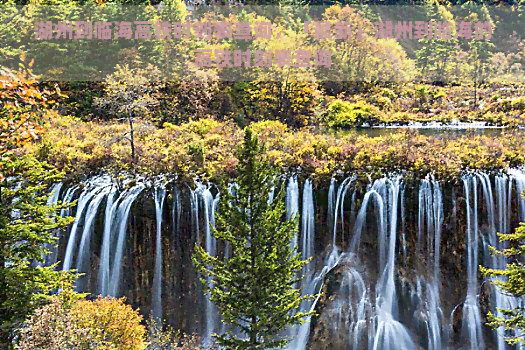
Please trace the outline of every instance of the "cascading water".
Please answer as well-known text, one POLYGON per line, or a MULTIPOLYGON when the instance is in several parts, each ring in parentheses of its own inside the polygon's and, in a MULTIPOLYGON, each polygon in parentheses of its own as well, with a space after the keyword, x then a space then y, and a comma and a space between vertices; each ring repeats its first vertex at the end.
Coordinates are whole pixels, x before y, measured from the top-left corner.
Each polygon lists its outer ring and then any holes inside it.
POLYGON ((134 186, 122 194, 119 199, 114 205, 118 203, 118 207, 116 209, 116 218, 110 223, 110 241, 115 236, 116 242, 113 250, 114 252, 113 259, 109 265, 110 275, 107 285, 102 288, 107 291, 106 295, 114 296, 118 296, 119 294, 123 257, 127 234, 128 218, 132 204, 146 186, 142 182, 134 186))
MULTIPOLYGON (((81 239, 78 250, 78 254, 76 268, 78 272, 87 274, 90 272, 89 265, 91 236, 94 230, 94 223, 99 207, 103 200, 111 190, 111 186, 106 186, 105 188, 101 189, 91 201, 86 211, 83 228, 81 239)), ((81 276, 77 282, 77 286, 80 290, 84 289, 86 276, 81 276)))
POLYGON ((309 179, 305 181, 303 192, 302 219, 302 234, 301 251, 303 260, 308 260, 314 256, 315 230, 315 220, 314 201, 312 183, 309 179))
MULTIPOLYGON (((295 215, 298 215, 299 211, 299 188, 298 181, 296 176, 291 176, 288 181, 286 196, 286 219, 288 220, 295 215)), ((298 245, 298 233, 295 234, 294 239, 291 243, 292 248, 297 249, 298 245)))
MULTIPOLYGON (((62 188, 63 184, 61 183, 55 183, 52 188, 50 195, 47 201, 47 205, 50 206, 56 205, 58 203, 60 196, 60 192, 62 188)), ((46 244, 46 248, 49 250, 49 254, 45 255, 44 262, 45 266, 49 266, 55 263, 56 247, 52 244, 46 244)), ((60 231, 58 228, 54 233, 54 236, 56 239, 60 231)))
MULTIPOLYGON (((512 192, 513 187, 511 182, 516 181, 517 193, 520 194, 520 181, 521 173, 514 171, 509 171, 509 175, 505 174, 499 174, 495 176, 495 198, 492 192, 489 177, 485 174, 476 174, 483 185, 483 192, 488 204, 487 209, 489 213, 489 227, 486 240, 484 240, 483 251, 486 265, 492 268, 501 270, 506 268, 506 261, 503 256, 490 254, 489 245, 499 249, 507 247, 498 240, 497 233, 501 233, 506 234, 510 233, 510 220, 512 192)), ((523 304, 523 298, 516 298, 505 293, 497 286, 492 286, 492 295, 494 306, 493 312, 498 316, 504 316, 497 308, 510 309, 515 309, 523 304)), ((505 330, 501 327, 496 330, 497 350, 505 350, 511 348, 505 341, 505 330)), ((525 218, 521 213, 519 218, 522 222, 525 218)), ((518 345, 518 349, 525 348, 518 345)), ((518 204, 522 201, 518 199, 518 204)))
POLYGON ((525 219, 525 198, 523 194, 525 190, 525 172, 521 170, 517 169, 509 169, 508 173, 512 176, 513 180, 515 181, 518 199, 520 214, 520 218, 523 222, 525 219))
POLYGON ((83 217, 84 210, 86 206, 100 189, 101 188, 96 187, 93 189, 87 188, 83 190, 78 201, 75 218, 72 228, 71 228, 63 264, 63 270, 70 270, 73 264, 74 254, 76 244, 77 234, 77 229, 83 217))
MULTIPOLYGON (((423 254, 425 250, 431 254, 432 259, 430 264, 428 264, 428 283, 418 275, 418 290, 421 290, 423 285, 425 286, 426 297, 420 299, 420 304, 417 308, 417 313, 413 317, 423 323, 423 328, 426 329, 427 350, 439 350, 443 349, 442 333, 443 315, 441 308, 439 287, 440 283, 440 255, 441 233, 444 217, 443 200, 443 196, 439 182, 432 177, 427 176, 427 178, 421 181, 419 192, 418 233, 418 253, 423 254)), ((423 295, 420 291, 419 295, 423 295)))
POLYGON ((152 312, 152 315, 157 322, 162 322, 162 219, 163 209, 166 192, 164 185, 160 185, 154 188, 155 211, 156 215, 156 239, 155 262, 155 266, 153 282, 152 312))
MULTIPOLYGON (((302 201, 301 226, 301 235, 300 253, 303 260, 308 260, 314 257, 315 249, 315 214, 313 190, 311 179, 307 179, 304 183, 302 201)), ((298 214, 299 188, 296 177, 290 177, 287 189, 286 203, 287 221, 294 215, 298 214)), ((302 274, 303 278, 300 284, 301 295, 305 296, 308 288, 311 283, 313 275, 313 261, 311 261, 303 267, 302 274)), ((312 306, 306 299, 300 306, 299 311, 306 312, 312 306)), ((289 329, 288 336, 293 338, 297 333, 300 328, 296 326, 289 329)))
MULTIPOLYGON (((444 208, 444 190, 438 181, 429 176, 419 182, 414 202, 408 202, 411 191, 405 190, 401 176, 388 176, 372 182, 364 192, 353 175, 340 181, 332 179, 328 191, 327 230, 316 233, 316 196, 311 179, 305 181, 300 195, 297 177, 287 178, 287 215, 300 214, 300 229, 295 245, 304 259, 315 258, 305 271, 307 277, 301 283, 302 294, 314 294, 324 288, 326 276, 336 270, 340 277, 339 287, 331 303, 335 317, 330 325, 337 334, 346 334, 345 349, 393 350, 404 349, 452 350, 496 348, 500 350, 515 349, 505 344, 503 331, 499 330, 492 336, 488 328, 483 326, 480 307, 480 282, 478 278, 479 253, 483 252, 483 264, 500 269, 506 266, 505 258, 489 255, 488 246, 502 247, 496 232, 511 233, 516 220, 525 220, 525 199, 517 197, 525 188, 525 172, 516 168, 494 176, 481 172, 464 175, 462 179, 466 211, 466 290, 451 307, 443 296, 446 270, 441 271, 442 237, 450 234, 444 208), (456 332, 454 320, 443 317, 443 312, 450 312, 457 303, 463 304, 453 310, 452 315, 459 320, 463 334, 457 341, 448 332, 456 332), (413 268, 412 280, 405 283, 399 269, 413 268), (327 233, 324 261, 315 253, 327 233), (367 251, 372 241, 377 248, 377 257, 367 251), (411 259, 413 253, 424 255, 424 259, 411 259), (413 221, 415 232, 405 228, 413 221), (406 264, 416 260, 415 267, 406 264), (395 286, 401 282, 402 290, 395 286)), ((99 258, 98 277, 98 293, 118 297, 128 234, 128 224, 133 204, 148 185, 139 181, 121 188, 106 177, 91 178, 80 192, 78 187, 65 188, 60 183, 53 187, 48 203, 69 202, 78 197, 69 236, 62 236, 61 252, 54 250, 45 260, 51 266, 59 253, 65 270, 75 267, 82 272, 91 273, 93 252, 99 258)), ((215 256, 221 251, 213 234, 214 215, 219 197, 212 194, 209 186, 197 183, 196 190, 189 192, 190 212, 184 215, 181 194, 178 188, 174 188, 172 220, 165 220, 163 207, 168 191, 164 185, 153 186, 156 224, 155 250, 150 253, 154 268, 151 309, 153 317, 162 318, 164 301, 162 292, 167 275, 163 275, 162 232, 168 232, 164 226, 171 224, 183 233, 184 218, 191 220, 192 237, 204 243, 207 252, 215 256)), ((203 333, 206 344, 210 342, 212 333, 223 331, 217 310, 205 295, 203 305, 203 333)), ((309 316, 303 325, 293 329, 289 350, 302 350, 307 348, 315 324, 309 316)), ((524 304, 522 299, 511 298, 492 286, 491 307, 511 308, 524 304)), ((301 304, 300 311, 316 310, 321 298, 301 304)), ((88 285, 81 279, 77 287, 83 291, 88 285)), ((64 208, 59 215, 68 216, 70 211, 64 208)))
MULTIPOLYGON (((309 245, 313 251, 315 237, 314 236, 314 225, 310 224, 315 221, 315 214, 313 204, 313 191, 311 181, 307 180, 304 187, 303 194, 303 208, 302 219, 303 223, 302 238, 306 246, 302 251, 302 258, 306 258, 309 245)), ((323 268, 317 273, 313 270, 306 273, 306 277, 301 287, 301 295, 313 295, 322 288, 322 283, 324 278, 329 271, 337 265, 341 257, 338 251, 334 245, 329 256, 325 260, 323 268)), ((311 316, 308 316, 303 324, 299 327, 294 327, 291 334, 296 334, 291 339, 287 350, 300 350, 305 349, 309 338, 311 320, 311 316)), ((329 220, 336 227, 336 210, 333 203, 335 200, 334 196, 336 183, 335 179, 332 178, 328 196, 329 220)), ((312 302, 307 301, 302 303, 300 309, 301 312, 312 312, 319 301, 319 296, 312 302)), ((292 211, 291 207, 291 202, 287 200, 287 206, 288 212, 292 211)), ((336 228, 334 226, 334 238, 336 228)), ((310 268, 315 264, 309 264, 310 268)))
POLYGON ((353 181, 355 181, 356 177, 347 177, 342 183, 339 187, 337 192, 335 205, 333 215, 334 220, 333 225, 333 242, 332 240, 333 249, 336 249, 337 241, 338 216, 338 212, 340 211, 341 225, 341 232, 344 233, 344 214, 343 216, 344 208, 344 202, 346 194, 349 188, 353 181))
POLYGON ((395 260, 397 229, 397 222, 399 207, 400 195, 400 191, 402 183, 401 176, 397 176, 392 178, 384 178, 376 181, 372 187, 380 196, 379 207, 379 211, 384 213, 378 217, 382 222, 380 226, 379 235, 378 239, 380 243, 380 270, 381 276, 376 284, 375 311, 376 315, 374 324, 375 332, 372 349, 376 350, 401 349, 415 349, 415 346, 406 328, 397 319, 397 301, 396 290, 394 281, 395 269, 395 260))
POLYGON ((332 178, 330 182, 328 193, 327 213, 327 219, 328 227, 330 228, 334 226, 334 209, 335 195, 336 179, 332 178))
MULTIPOLYGON (((198 220, 199 222, 199 210, 198 208, 199 202, 202 203, 203 214, 204 218, 205 240, 205 246, 206 252, 212 256, 216 256, 217 252, 216 243, 216 239, 212 231, 213 227, 215 227, 215 212, 218 203, 219 197, 218 195, 214 198, 209 188, 200 183, 197 183, 197 187, 192 196, 192 212, 194 213, 196 222, 196 229, 199 230, 198 220)), ((205 301, 205 331, 204 342, 205 346, 210 345, 212 340, 212 334, 219 331, 220 327, 220 322, 217 309, 210 300, 208 294, 205 301)), ((211 283, 211 279, 209 279, 207 283, 211 283)), ((197 236, 199 236, 200 232, 197 232, 197 236)))
POLYGON ((89 253, 89 240, 93 227, 94 220, 99 206, 104 198, 110 190, 111 186, 111 179, 107 176, 99 176, 90 180, 79 197, 76 212, 74 223, 70 231, 64 259, 63 270, 70 270, 73 265, 76 250, 78 245, 77 268, 85 268, 86 258, 89 253), (78 238, 78 226, 82 223, 83 228, 80 242, 77 242, 78 238))
POLYGON ((110 269, 111 263, 110 259, 111 259, 112 232, 111 230, 116 213, 119 201, 121 196, 118 199, 116 203, 114 199, 117 194, 117 190, 115 188, 108 196, 104 216, 104 226, 102 238, 102 242, 100 255, 100 259, 98 281, 99 293, 103 295, 109 295, 109 283, 111 275, 111 271, 110 269))
POLYGON ((481 316, 479 306, 477 292, 478 252, 479 227, 478 214, 478 189, 477 187, 478 179, 475 175, 469 174, 462 177, 464 185, 467 216, 467 292, 466 300, 463 305, 463 333, 468 345, 468 349, 475 350, 481 350, 485 348, 484 340, 482 330, 481 316))
MULTIPOLYGON (((51 248, 51 254, 49 254, 46 260, 46 266, 50 266, 57 263, 58 257, 58 244, 51 248)), ((62 199, 63 204, 70 204, 76 192, 80 188, 77 186, 75 186, 66 190, 63 200, 62 199)), ((65 217, 70 215, 70 208, 71 207, 67 206, 61 209, 60 213, 60 217, 65 217)), ((66 228, 62 228, 57 230, 56 234, 60 240, 66 228)))

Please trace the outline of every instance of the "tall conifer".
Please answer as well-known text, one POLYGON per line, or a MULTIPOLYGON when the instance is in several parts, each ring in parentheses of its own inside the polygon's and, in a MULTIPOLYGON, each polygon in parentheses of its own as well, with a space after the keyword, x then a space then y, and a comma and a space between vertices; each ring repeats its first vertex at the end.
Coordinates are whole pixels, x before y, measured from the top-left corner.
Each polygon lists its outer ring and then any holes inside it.
MULTIPOLYGON (((508 263, 504 269, 490 269, 482 266, 480 269, 485 276, 493 278, 492 282, 501 289, 504 294, 513 296, 521 299, 525 294, 525 223, 521 223, 512 234, 498 234, 499 238, 501 242, 508 242, 509 247, 498 250, 492 246, 491 249, 494 254, 505 257, 508 263)), ((525 307, 518 305, 514 308, 499 308, 500 315, 496 316, 490 311, 487 316, 488 325, 494 328, 504 327, 506 330, 515 331, 513 335, 509 333, 505 340, 512 345, 525 343, 525 307)))
POLYGON ((226 259, 209 255, 201 246, 197 245, 194 254, 194 261, 201 274, 208 278, 209 283, 203 279, 203 283, 222 316, 223 321, 229 329, 224 335, 215 335, 218 344, 232 350, 243 349, 255 350, 260 349, 281 348, 287 344, 287 340, 282 338, 283 330, 289 325, 300 323, 307 314, 297 311, 301 302, 305 299, 294 285, 301 269, 307 262, 301 259, 293 249, 290 243, 298 229, 298 222, 296 217, 289 221, 285 220, 284 191, 280 190, 276 182, 275 170, 263 159, 263 148, 259 143, 257 138, 248 127, 245 131, 244 143, 238 150, 238 175, 230 192, 223 186, 214 233, 217 239, 231 246, 231 256, 226 259), (244 336, 239 337, 232 332, 237 328, 244 336), (274 191, 273 201, 269 196, 274 191))

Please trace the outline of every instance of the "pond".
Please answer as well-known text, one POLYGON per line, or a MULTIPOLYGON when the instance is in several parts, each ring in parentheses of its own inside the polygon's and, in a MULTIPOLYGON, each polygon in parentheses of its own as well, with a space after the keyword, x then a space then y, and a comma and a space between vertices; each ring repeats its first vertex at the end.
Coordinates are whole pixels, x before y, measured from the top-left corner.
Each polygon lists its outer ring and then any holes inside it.
POLYGON ((441 135, 449 137, 469 135, 482 135, 498 137, 510 131, 523 130, 523 127, 518 128, 520 129, 498 126, 490 126, 485 124, 485 122, 468 122, 470 123, 458 122, 444 125, 437 122, 422 123, 418 122, 407 125, 384 125, 347 130, 324 130, 328 133, 340 137, 353 133, 362 134, 371 137, 376 137, 385 136, 403 130, 409 130, 413 132, 427 136, 439 136, 441 135))

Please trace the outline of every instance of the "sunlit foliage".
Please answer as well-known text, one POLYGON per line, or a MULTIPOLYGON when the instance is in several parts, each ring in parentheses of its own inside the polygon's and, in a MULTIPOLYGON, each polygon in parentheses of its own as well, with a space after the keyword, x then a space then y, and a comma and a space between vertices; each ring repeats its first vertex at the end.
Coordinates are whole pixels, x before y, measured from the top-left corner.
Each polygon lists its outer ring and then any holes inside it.
MULTIPOLYGON (((481 267, 481 271, 485 276, 492 277, 492 283, 499 288, 505 293, 518 298, 525 296, 525 265, 523 259, 525 252, 525 224, 521 223, 519 227, 511 234, 498 234, 500 242, 508 242, 508 248, 498 250, 491 246, 493 254, 505 257, 509 262, 504 270, 490 269, 481 267)), ((522 335, 525 330, 525 308, 518 306, 513 309, 499 308, 497 311, 502 314, 497 316, 492 312, 488 312, 488 323, 491 327, 496 328, 503 327, 507 330, 514 331, 506 337, 507 343, 511 345, 519 344, 525 342, 525 337, 522 335)))
POLYGON ((124 299, 104 298, 100 297, 93 301, 86 300, 70 292, 66 291, 52 298, 50 304, 37 309, 27 321, 21 332, 20 339, 17 350, 31 350, 35 349, 48 350, 76 349, 81 350, 111 349, 116 350, 142 350, 146 348, 145 338, 146 330, 141 323, 142 317, 131 306, 124 304, 124 299))
POLYGON ((37 161, 32 153, 23 153, 22 148, 28 146, 41 136, 43 121, 53 115, 50 106, 54 101, 54 96, 61 95, 59 90, 52 91, 39 88, 30 72, 24 70, 14 71, 2 68, 0 78, 0 174, 0 284, 2 288, 0 295, 0 346, 5 345, 13 335, 13 331, 29 312, 39 305, 46 294, 59 287, 62 282, 71 280, 71 275, 54 271, 54 267, 40 267, 49 251, 46 247, 54 244, 56 239, 53 234, 57 228, 71 222, 70 218, 56 217, 56 211, 60 206, 46 206, 49 186, 63 176, 46 163, 37 161))

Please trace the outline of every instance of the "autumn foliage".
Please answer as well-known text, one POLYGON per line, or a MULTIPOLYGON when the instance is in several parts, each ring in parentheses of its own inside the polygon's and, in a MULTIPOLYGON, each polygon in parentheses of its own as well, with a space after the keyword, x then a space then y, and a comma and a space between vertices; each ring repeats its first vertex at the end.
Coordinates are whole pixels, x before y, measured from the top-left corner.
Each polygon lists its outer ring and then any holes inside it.
POLYGON ((138 350, 145 349, 145 327, 141 324, 142 318, 131 306, 124 303, 124 299, 106 298, 100 297, 93 301, 82 299, 72 301, 60 295, 53 298, 51 303, 37 310, 27 322, 26 327, 22 330, 18 350, 31 350, 35 349, 56 350, 70 349, 85 350, 92 349, 103 350, 138 350))
POLYGON ((40 87, 30 70, 21 65, 21 69, 17 71, 12 70, 0 66, 0 155, 1 159, 0 164, 0 182, 5 177, 7 170, 5 166, 5 161, 16 154, 16 149, 22 147, 26 144, 38 139, 39 135, 42 131, 42 125, 50 116, 52 112, 51 108, 57 102, 55 98, 65 97, 57 86, 54 90, 40 87))

